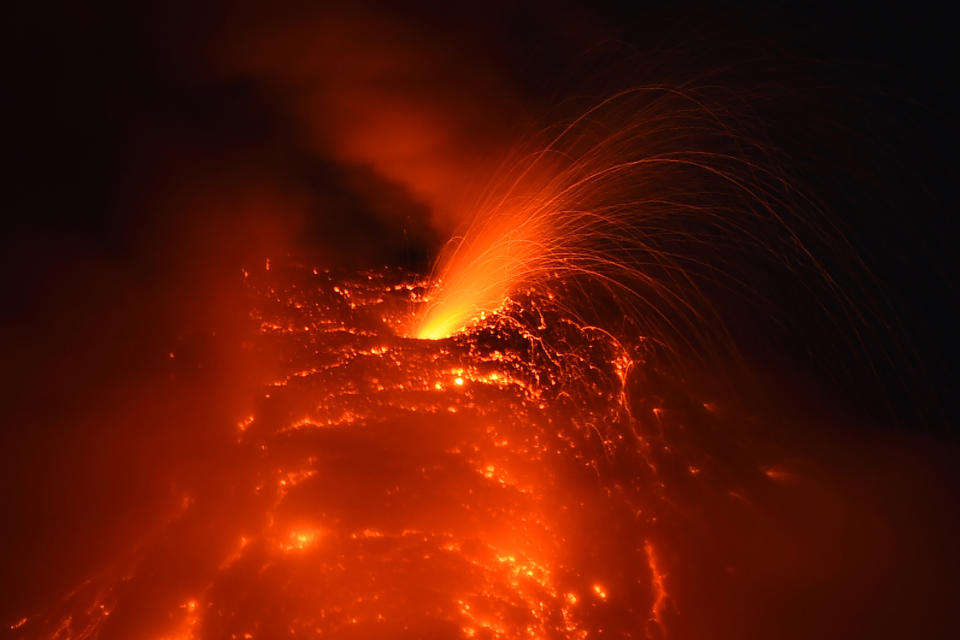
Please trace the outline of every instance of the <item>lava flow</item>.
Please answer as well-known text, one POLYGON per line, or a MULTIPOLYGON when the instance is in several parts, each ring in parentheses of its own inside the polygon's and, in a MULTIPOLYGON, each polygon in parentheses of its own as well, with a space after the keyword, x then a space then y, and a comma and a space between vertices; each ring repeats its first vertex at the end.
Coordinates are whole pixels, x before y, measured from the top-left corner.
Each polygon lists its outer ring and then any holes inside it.
MULTIPOLYGON (((230 451, 211 485, 184 492, 181 505, 157 530, 50 610, 15 622, 11 627, 27 638, 601 638, 660 638, 668 636, 676 614, 671 563, 676 554, 665 535, 674 491, 700 479, 707 460, 692 462, 666 444, 667 422, 710 422, 710 411, 658 397, 648 348, 640 341, 627 347, 602 330, 575 323, 549 297, 529 289, 468 332, 438 342, 397 336, 428 287, 409 274, 387 270, 344 279, 313 268, 273 266, 272 270, 246 276, 260 333, 254 348, 281 354, 275 375, 221 445, 230 451)), ((756 468, 752 482, 770 481, 756 468)))

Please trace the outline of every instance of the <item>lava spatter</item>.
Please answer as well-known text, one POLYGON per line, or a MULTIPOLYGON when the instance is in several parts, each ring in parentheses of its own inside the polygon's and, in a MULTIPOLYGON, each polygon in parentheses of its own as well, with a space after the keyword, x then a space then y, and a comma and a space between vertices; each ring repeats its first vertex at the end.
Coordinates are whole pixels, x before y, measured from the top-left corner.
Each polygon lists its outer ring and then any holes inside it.
POLYGON ((673 491, 678 471, 711 464, 670 440, 663 423, 681 414, 661 411, 661 399, 645 390, 648 348, 640 341, 630 347, 601 330, 580 325, 549 297, 528 290, 466 333, 438 341, 403 338, 399 332, 426 289, 424 282, 395 270, 340 277, 322 271, 277 265, 246 278, 259 333, 253 348, 272 354, 275 370, 223 441, 225 463, 211 464, 212 481, 186 494, 180 508, 147 540, 133 542, 133 551, 43 614, 17 622, 16 632, 27 638, 531 638, 668 638, 676 614, 669 563, 677 557, 661 525, 682 510, 673 491))

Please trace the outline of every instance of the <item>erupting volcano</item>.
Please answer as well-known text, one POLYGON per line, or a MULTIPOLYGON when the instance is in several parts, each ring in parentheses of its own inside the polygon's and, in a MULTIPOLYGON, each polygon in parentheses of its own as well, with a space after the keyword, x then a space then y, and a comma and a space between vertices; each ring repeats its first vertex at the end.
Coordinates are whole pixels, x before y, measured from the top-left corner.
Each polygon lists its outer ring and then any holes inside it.
POLYGON ((687 50, 659 30, 667 15, 553 7, 549 11, 397 10, 384 4, 220 7, 204 11, 147 8, 118 12, 116 22, 71 10, 79 58, 54 61, 79 75, 63 87, 38 72, 35 88, 51 91, 49 128, 27 129, 40 177, 24 193, 19 237, 8 243, 11 305, 27 309, 1 332, 11 343, 4 409, 3 511, 9 518, 0 602, 0 635, 27 640, 719 640, 950 636, 956 565, 952 431, 920 420, 942 409, 912 340, 946 316, 922 308, 949 298, 950 282, 938 261, 909 263, 934 237, 903 211, 928 208, 922 180, 889 186, 907 171, 871 157, 874 148, 919 161, 925 150, 859 98, 830 103, 847 88, 806 56, 802 38, 778 59, 763 15, 706 21, 687 50), (61 114, 67 93, 91 102, 61 114))
POLYGON ((686 92, 649 89, 622 92, 572 121, 547 146, 509 169, 505 188, 495 186, 429 281, 390 268, 353 277, 276 261, 243 275, 258 333, 246 346, 273 370, 233 433, 223 433, 203 486, 184 487, 180 507, 104 572, 84 583, 48 612, 22 619, 12 627, 35 638, 412 638, 561 639, 670 637, 687 584, 674 582, 696 565, 700 583, 723 579, 716 567, 692 562, 693 548, 737 500, 751 506, 786 475, 746 456, 735 468, 711 458, 724 439, 714 406, 678 389, 663 363, 680 352, 673 337, 709 316, 698 310, 696 264, 706 259, 683 246, 729 236, 734 244, 749 245, 752 225, 769 218, 805 251, 782 214, 772 174, 751 160, 749 139, 718 126, 717 114, 686 92), (712 151, 699 147, 704 130, 716 133, 712 151), (739 155, 723 151, 723 143, 742 147, 739 155), (610 323, 611 310, 628 318, 610 323), (608 322, 589 324, 591 313, 608 322))
POLYGON ((209 429, 213 453, 195 485, 179 487, 179 503, 105 567, 52 605, 8 625, 19 637, 45 639, 457 638, 486 640, 702 637, 729 590, 741 599, 765 562, 781 558, 792 543, 767 519, 775 512, 816 513, 793 493, 794 473, 779 466, 786 454, 766 439, 744 441, 745 428, 687 386, 670 363, 683 351, 674 343, 686 328, 708 320, 690 265, 701 258, 680 254, 682 245, 726 237, 750 246, 752 225, 767 217, 814 262, 776 205, 771 177, 747 157, 687 149, 690 114, 657 111, 624 128, 609 114, 601 121, 615 128, 592 139, 575 126, 632 93, 628 91, 582 117, 513 174, 517 177, 453 244, 431 280, 393 267, 355 275, 278 259, 242 273, 247 305, 258 330, 242 346, 261 366, 259 392, 238 400, 236 425, 209 429), (542 165, 571 135, 589 147, 566 146, 549 173, 542 165), (686 232, 682 223, 691 218, 702 227, 686 232), (606 318, 606 327, 588 322, 590 316, 606 318))

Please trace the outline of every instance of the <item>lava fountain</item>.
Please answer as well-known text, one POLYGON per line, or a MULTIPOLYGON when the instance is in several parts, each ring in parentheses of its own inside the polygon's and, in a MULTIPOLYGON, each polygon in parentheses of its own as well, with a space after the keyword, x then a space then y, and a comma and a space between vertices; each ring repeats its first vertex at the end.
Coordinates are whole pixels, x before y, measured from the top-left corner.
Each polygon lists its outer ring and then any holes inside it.
POLYGON ((589 296, 564 296, 570 313, 586 318, 599 289, 605 292, 640 325, 642 333, 668 347, 703 346, 718 336, 720 323, 701 287, 704 281, 723 282, 747 293, 750 288, 749 277, 737 273, 737 255, 746 252, 775 264, 808 263, 828 284, 833 282, 807 246, 823 241, 823 234, 812 221, 813 206, 797 207, 804 200, 762 140, 731 127, 727 104, 690 91, 649 86, 614 95, 561 126, 547 130, 527 143, 491 184, 461 234, 450 242, 437 264, 428 301, 407 333, 424 339, 443 339, 501 308, 511 293, 533 286, 545 292, 554 283, 589 284, 589 296))

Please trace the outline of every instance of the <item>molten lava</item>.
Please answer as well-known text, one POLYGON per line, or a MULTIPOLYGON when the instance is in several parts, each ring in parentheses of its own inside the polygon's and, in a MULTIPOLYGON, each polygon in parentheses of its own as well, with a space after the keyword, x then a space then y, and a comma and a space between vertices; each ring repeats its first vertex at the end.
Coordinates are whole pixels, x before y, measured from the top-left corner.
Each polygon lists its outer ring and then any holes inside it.
MULTIPOLYGON (((742 441, 744 431, 715 404, 698 401, 661 370, 659 349, 638 335, 617 337, 572 317, 551 292, 523 291, 466 331, 439 341, 402 337, 430 289, 428 281, 392 269, 349 277, 275 261, 245 277, 258 333, 245 347, 272 364, 259 392, 237 404, 235 423, 208 427, 213 451, 193 486, 181 486, 178 503, 143 535, 119 549, 114 561, 51 605, 5 623, 18 638, 191 640, 304 638, 379 639, 383 638, 592 639, 600 638, 741 637, 745 628, 783 629, 779 618, 770 622, 751 609, 772 591, 783 594, 793 612, 793 583, 803 585, 833 551, 831 542, 803 542, 806 530, 833 507, 833 491, 822 499, 795 492, 798 479, 776 449, 742 441)), ((552 281, 550 291, 563 291, 565 284, 552 281)))
POLYGON ((466 333, 438 342, 398 337, 426 284, 392 270, 339 280, 322 271, 274 266, 249 280, 261 333, 256 348, 282 354, 276 374, 221 445, 232 450, 217 482, 184 494, 180 508, 152 535, 46 612, 15 624, 24 637, 51 638, 386 638, 524 638, 663 637, 674 611, 657 518, 666 496, 658 462, 654 413, 634 415, 646 401, 632 399, 645 352, 642 343, 627 348, 602 331, 578 325, 549 299, 531 291, 466 333))

